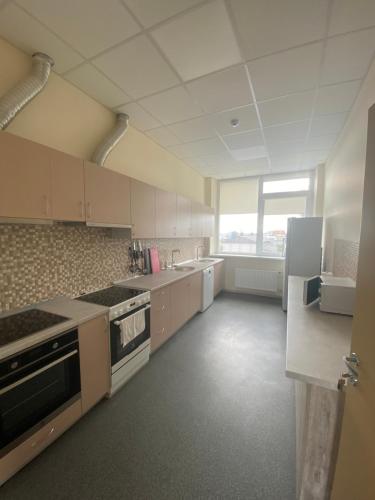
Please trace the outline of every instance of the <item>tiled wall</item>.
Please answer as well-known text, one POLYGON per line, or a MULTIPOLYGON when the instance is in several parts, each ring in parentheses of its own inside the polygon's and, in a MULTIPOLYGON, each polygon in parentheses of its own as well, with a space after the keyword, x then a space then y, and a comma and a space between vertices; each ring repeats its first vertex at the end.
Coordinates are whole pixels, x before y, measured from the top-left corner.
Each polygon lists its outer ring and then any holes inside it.
MULTIPOLYGON (((113 281, 130 276, 129 269, 128 248, 130 244, 130 230, 114 230, 107 228, 90 228, 83 225, 67 225, 57 224, 52 226, 40 225, 1 224, 0 229, 0 311, 4 311, 50 298, 63 294, 72 297, 84 292, 101 288, 110 285, 113 281)), ((199 238, 165 239, 141 242, 147 246, 158 245, 161 261, 170 260, 171 250, 178 247, 181 251, 181 255, 176 257, 178 262, 195 257, 195 250, 198 245, 207 244, 207 240, 199 238)))
POLYGON ((349 277, 355 280, 357 276, 357 272, 359 249, 359 242, 349 241, 350 240, 334 239, 333 264, 333 272, 335 276, 349 277))

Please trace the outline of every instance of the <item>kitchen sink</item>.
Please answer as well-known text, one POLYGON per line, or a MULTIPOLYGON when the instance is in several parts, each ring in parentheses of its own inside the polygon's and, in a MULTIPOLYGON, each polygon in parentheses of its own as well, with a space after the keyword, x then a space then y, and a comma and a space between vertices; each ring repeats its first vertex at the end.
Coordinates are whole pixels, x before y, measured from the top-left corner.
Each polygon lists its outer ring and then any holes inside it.
POLYGON ((187 272, 195 270, 195 267, 191 266, 187 266, 179 265, 174 267, 174 270, 179 271, 187 272))

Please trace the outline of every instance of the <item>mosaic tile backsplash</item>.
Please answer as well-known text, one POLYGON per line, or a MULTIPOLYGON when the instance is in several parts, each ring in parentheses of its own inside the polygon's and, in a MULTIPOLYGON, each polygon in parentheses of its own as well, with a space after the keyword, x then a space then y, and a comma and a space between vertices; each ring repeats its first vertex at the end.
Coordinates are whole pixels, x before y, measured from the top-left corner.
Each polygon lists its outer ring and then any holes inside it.
MULTIPOLYGON (((58 224, 50 226, 41 225, 1 224, 0 229, 0 312, 6 311, 60 295, 74 297, 82 293, 109 286, 113 281, 131 276, 129 269, 128 248, 131 242, 129 230, 102 228, 90 228, 83 225, 66 225, 58 224)), ((200 245, 205 245, 208 251, 208 240, 201 238, 142 240, 144 246, 158 246, 161 261, 170 261, 171 250, 178 247, 182 253, 175 260, 184 261, 195 257, 195 248, 200 245)))

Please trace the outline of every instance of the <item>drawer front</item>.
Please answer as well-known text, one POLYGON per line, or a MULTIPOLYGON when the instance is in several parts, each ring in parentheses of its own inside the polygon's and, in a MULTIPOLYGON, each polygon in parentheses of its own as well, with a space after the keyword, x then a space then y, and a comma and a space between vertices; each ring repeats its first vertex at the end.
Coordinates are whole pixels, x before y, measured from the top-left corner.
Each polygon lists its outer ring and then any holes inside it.
POLYGON ((167 286, 151 293, 151 301, 152 311, 157 311, 169 309, 170 303, 170 287, 167 286))
POLYGON ((158 310, 155 310, 153 305, 151 311, 151 350, 154 351, 164 342, 169 338, 170 334, 170 315, 169 306, 168 308, 162 304, 158 310))
POLYGON ((72 405, 66 409, 47 424, 3 457, 0 460, 0 485, 2 484, 35 457, 82 416, 81 400, 79 400, 72 405))

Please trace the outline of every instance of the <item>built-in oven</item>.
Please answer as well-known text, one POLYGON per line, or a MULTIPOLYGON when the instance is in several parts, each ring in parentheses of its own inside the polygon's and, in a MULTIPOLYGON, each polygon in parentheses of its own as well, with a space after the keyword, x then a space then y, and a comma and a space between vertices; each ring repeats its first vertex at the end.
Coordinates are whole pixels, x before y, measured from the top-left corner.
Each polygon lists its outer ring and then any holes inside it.
POLYGON ((74 329, 6 359, 0 362, 0 456, 4 455, 26 437, 44 425, 59 412, 75 401, 80 397, 80 370, 79 357, 78 330, 74 329))
POLYGON ((118 317, 110 322, 110 337, 112 373, 122 366, 138 352, 144 346, 149 345, 150 341, 150 304, 147 303, 130 311, 118 317), (121 322, 126 319, 134 316, 137 314, 144 314, 144 329, 133 339, 124 345, 121 338, 121 322))

